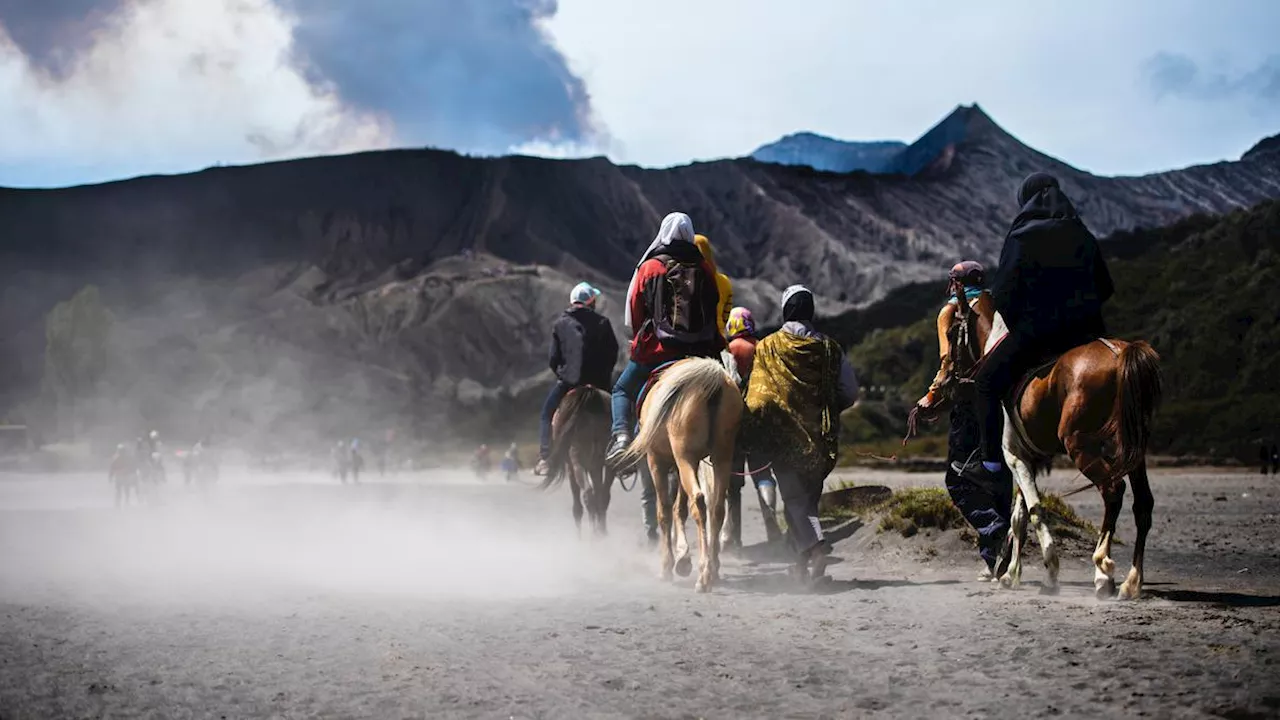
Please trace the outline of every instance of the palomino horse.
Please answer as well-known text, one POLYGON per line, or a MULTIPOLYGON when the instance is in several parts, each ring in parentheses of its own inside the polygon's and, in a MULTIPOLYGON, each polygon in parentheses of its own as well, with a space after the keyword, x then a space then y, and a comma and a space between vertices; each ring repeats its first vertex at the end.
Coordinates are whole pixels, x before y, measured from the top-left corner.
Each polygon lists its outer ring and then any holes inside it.
POLYGON ((592 387, 578 387, 567 394, 554 415, 552 425, 553 439, 546 478, 539 487, 545 490, 560 484, 567 474, 573 497, 573 511, 574 519, 580 534, 584 508, 595 535, 607 535, 606 517, 610 502, 614 473, 604 462, 610 437, 610 395, 602 390, 592 387))
POLYGON ((723 523, 735 441, 743 411, 743 403, 736 384, 721 361, 703 358, 689 358, 675 362, 654 380, 640 412, 640 432, 621 459, 621 466, 626 467, 646 456, 656 493, 662 579, 672 579, 673 559, 672 513, 684 500, 668 490, 668 472, 674 466, 679 476, 679 490, 687 499, 697 527, 700 552, 699 576, 694 589, 700 592, 709 592, 719 576, 719 538, 723 523), (699 472, 703 457, 710 459, 710 471, 699 472))
MULTIPOLYGON (((1134 492, 1133 511, 1137 530, 1132 569, 1118 591, 1119 599, 1137 599, 1141 594, 1144 552, 1154 504, 1145 462, 1153 415, 1162 395, 1159 356, 1148 343, 1101 339, 1075 347, 1059 357, 1055 362, 1034 372, 1020 395, 1005 403, 1004 456, 1017 482, 1011 529, 997 566, 1008 568, 998 579, 1003 587, 1017 587, 1021 579, 1021 552, 1029 520, 1038 537, 1048 575, 1045 592, 1057 591, 1059 560, 1052 533, 1043 515, 1036 477, 1049 466, 1055 453, 1066 453, 1083 476, 1099 489, 1104 501, 1104 518, 1093 558, 1095 566, 1095 587, 1098 597, 1107 598, 1116 594, 1111 546, 1126 487, 1124 477, 1127 473, 1134 492)), ((981 316, 970 308, 960 291, 951 342, 953 372, 939 390, 943 401, 923 409, 926 418, 934 418, 972 373, 981 358, 1007 331, 1000 315, 981 316)), ((916 410, 909 424, 914 432, 916 410)))

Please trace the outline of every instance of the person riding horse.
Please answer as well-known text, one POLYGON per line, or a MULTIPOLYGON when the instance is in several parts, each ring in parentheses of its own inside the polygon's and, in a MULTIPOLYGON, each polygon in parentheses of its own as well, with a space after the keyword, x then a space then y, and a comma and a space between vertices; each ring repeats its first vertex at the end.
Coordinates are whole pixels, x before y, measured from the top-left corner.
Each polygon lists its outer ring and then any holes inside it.
MULTIPOLYGON (((716 314, 718 328, 722 335, 726 333, 726 327, 729 321, 729 315, 733 306, 732 284, 728 276, 720 272, 715 260, 714 249, 707 236, 700 234, 695 234, 694 243, 708 264, 714 276, 719 297, 716 314)), ((725 336, 726 342, 729 337, 725 336)))
POLYGON ((1056 178, 1045 173, 1034 173, 1024 180, 1016 196, 1020 208, 1005 239, 996 276, 991 286, 995 308, 1009 329, 1007 335, 986 354, 974 378, 975 400, 981 441, 980 462, 953 462, 951 468, 958 476, 982 486, 998 484, 1004 465, 1002 445, 1002 401, 1021 375, 1033 369, 1036 363, 1103 336, 1105 331, 1100 308, 1113 295, 1113 284, 1095 236, 1087 229, 1056 178))
POLYGON ((628 290, 624 324, 632 334, 629 361, 612 389, 612 439, 606 460, 615 467, 631 443, 636 397, 653 371, 660 366, 687 357, 717 357, 725 345, 717 318, 719 298, 715 271, 696 246, 692 221, 686 213, 674 212, 665 217, 655 238, 637 265, 628 290))
POLYGON ((549 356, 550 368, 556 376, 556 381, 551 388, 543 405, 541 418, 539 459, 534 470, 535 475, 543 476, 547 474, 552 441, 552 424, 557 409, 565 396, 575 388, 586 386, 607 389, 612 387, 614 370, 617 364, 619 346, 609 319, 595 310, 600 291, 586 282, 581 282, 570 292, 570 305, 555 322, 552 330, 549 356))
POLYGON ((831 551, 818 520, 818 502, 827 476, 836 466, 841 412, 854 404, 858 390, 856 374, 840 345, 813 329, 815 305, 813 293, 803 285, 792 285, 782 295, 783 327, 757 343, 746 399, 745 437, 751 440, 752 452, 772 462, 772 467, 785 507, 789 531, 796 554, 796 574, 802 580, 823 578, 827 554, 831 551))
MULTIPOLYGON (((1013 494, 1013 477, 1006 467, 997 472, 999 482, 994 485, 978 485, 961 477, 950 467, 950 463, 967 463, 979 452, 980 436, 977 418, 971 398, 956 398, 950 409, 948 443, 948 469, 945 475, 945 486, 956 507, 978 534, 979 553, 986 567, 978 579, 988 580, 997 574, 997 559, 1009 529, 1013 494)), ((972 322, 985 323, 987 332, 995 312, 993 299, 985 287, 985 270, 979 262, 967 260, 954 265, 949 274, 948 293, 952 296, 939 312, 937 320, 940 367, 926 394, 916 403, 922 412, 938 404, 943 386, 957 381, 953 351, 974 353, 973 363, 981 353, 981 347, 966 349, 962 345, 972 339, 959 337, 959 318, 967 313, 972 322), (960 307, 961 297, 968 308, 960 307)))

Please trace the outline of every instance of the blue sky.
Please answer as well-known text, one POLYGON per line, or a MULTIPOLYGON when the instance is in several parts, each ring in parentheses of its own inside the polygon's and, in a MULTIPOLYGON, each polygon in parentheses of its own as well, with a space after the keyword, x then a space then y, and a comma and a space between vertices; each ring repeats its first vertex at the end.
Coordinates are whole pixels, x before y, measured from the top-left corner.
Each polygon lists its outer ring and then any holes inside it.
POLYGON ((364 3, 324 0, 0 0, 0 186, 56 186, 228 164, 384 147, 438 146, 484 155, 514 150, 556 156, 607 154, 616 161, 656 166, 745 154, 758 145, 799 129, 850 139, 914 139, 958 104, 977 101, 1005 128, 1036 148, 1101 174, 1135 174, 1236 157, 1262 137, 1280 132, 1280 1, 1186 0, 1050 3, 824 0, 370 0, 364 3))

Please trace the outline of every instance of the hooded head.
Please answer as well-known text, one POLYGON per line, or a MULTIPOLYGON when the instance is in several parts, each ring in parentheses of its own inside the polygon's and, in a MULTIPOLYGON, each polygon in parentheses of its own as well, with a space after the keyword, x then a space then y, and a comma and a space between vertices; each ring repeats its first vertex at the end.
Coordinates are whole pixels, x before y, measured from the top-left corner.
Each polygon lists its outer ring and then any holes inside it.
MULTIPOLYGON (((681 243, 693 244, 695 235, 691 219, 687 214, 680 212, 672 212, 664 218, 655 238, 637 263, 636 269, 652 258, 668 251, 671 246, 681 243)), ((630 330, 634 330, 631 315, 631 306, 630 299, 634 297, 636 279, 633 273, 625 298, 624 307, 624 326, 630 330)))
POLYGON ((1025 178, 1018 190, 1017 197, 1017 203, 1019 207, 1024 206, 1034 197, 1044 190, 1051 188, 1060 189, 1059 181, 1053 176, 1043 172, 1035 172, 1025 178))
POLYGON ((693 242, 703 257, 713 270, 716 270, 716 264, 714 254, 714 250, 709 240, 705 235, 699 234, 695 234, 693 242))
POLYGON ((672 245, 678 243, 694 243, 695 235, 691 219, 687 214, 680 212, 672 212, 665 217, 662 222, 655 238, 642 258, 641 263, 661 253, 672 245))
POLYGON ((598 289, 586 282, 581 282, 573 288, 570 294, 570 304, 573 306, 579 306, 594 309, 596 300, 601 293, 598 289))
POLYGON ((756 331, 754 320, 751 311, 744 307, 736 307, 731 310, 728 321, 726 324, 726 337, 731 340, 743 336, 754 336, 756 331))
POLYGON ((797 284, 789 287, 784 291, 781 302, 784 322, 792 322, 811 323, 815 314, 815 306, 814 297, 811 291, 803 285, 797 284))

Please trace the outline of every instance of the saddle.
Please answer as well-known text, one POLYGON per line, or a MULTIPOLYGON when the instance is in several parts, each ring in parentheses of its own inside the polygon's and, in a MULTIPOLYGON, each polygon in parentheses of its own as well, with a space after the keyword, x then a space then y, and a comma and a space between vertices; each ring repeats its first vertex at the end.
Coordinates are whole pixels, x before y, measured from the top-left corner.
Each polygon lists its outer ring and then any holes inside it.
POLYGON ((1028 450, 1038 456, 1048 458, 1051 454, 1036 446, 1031 440, 1017 409, 1020 405, 1022 397, 1033 380, 1040 379, 1048 376, 1062 356, 1075 349, 1094 342, 1101 342, 1115 355, 1119 355, 1119 348, 1111 341, 1105 338, 1095 338, 1095 339, 1060 352, 1054 353, 1046 356, 1030 370, 1022 374, 1013 384, 1009 392, 1002 400, 1006 415, 1014 429, 1017 441, 1028 450))
POLYGON ((663 373, 671 366, 680 361, 678 360, 671 360, 656 366, 651 372, 638 393, 635 408, 636 425, 638 426, 641 409, 649 391, 663 373))

